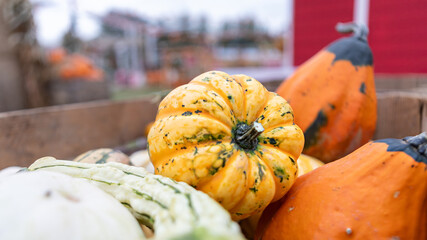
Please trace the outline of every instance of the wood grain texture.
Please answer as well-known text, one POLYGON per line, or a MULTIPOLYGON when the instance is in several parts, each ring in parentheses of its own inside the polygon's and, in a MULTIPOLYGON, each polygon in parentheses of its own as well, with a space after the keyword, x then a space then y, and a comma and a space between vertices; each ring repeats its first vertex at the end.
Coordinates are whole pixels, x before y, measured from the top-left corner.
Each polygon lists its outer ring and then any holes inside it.
POLYGON ((407 92, 390 92, 380 93, 377 95, 378 101, 378 116, 376 132, 373 139, 392 138, 402 138, 406 136, 417 135, 422 131, 422 125, 424 121, 422 117, 423 109, 425 109, 427 104, 427 94, 409 91, 407 92))
POLYGON ((27 166, 38 158, 49 155, 61 159, 71 159, 79 154, 91 149, 105 147, 115 147, 143 136, 146 124, 155 119, 158 104, 146 99, 115 102, 111 101, 101 101, 89 103, 65 105, 4 113, 0 113, 0 169, 10 166, 27 166))
POLYGON ((423 103, 421 117, 421 131, 426 132, 427 132, 427 99, 422 102, 423 103))

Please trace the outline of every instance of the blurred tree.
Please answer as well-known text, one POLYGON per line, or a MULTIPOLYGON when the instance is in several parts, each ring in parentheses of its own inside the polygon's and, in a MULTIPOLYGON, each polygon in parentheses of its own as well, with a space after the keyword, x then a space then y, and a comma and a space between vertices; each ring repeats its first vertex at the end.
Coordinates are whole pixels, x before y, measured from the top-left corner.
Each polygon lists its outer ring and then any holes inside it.
POLYGON ((48 82, 47 82, 49 71, 45 59, 44 53, 38 43, 35 30, 32 12, 32 4, 27 0, 2 0, 0 3, 1 8, 0 17, 0 38, 6 40, 1 42, 4 49, 9 53, 2 56, 3 63, 8 62, 8 64, 0 65, 0 70, 3 76, 0 80, 0 84, 4 85, 0 89, 0 96, 9 96, 5 99, 1 101, 7 100, 5 106, 0 106, 0 111, 18 109, 30 107, 38 107, 45 106, 49 103, 48 88, 48 82), (12 78, 16 82, 10 82, 12 78))
POLYGON ((201 41, 205 41, 206 36, 208 32, 208 22, 206 16, 202 15, 203 16, 200 16, 198 23, 198 32, 199 38, 201 41))
POLYGON ((190 34, 191 28, 190 23, 190 19, 188 15, 182 15, 179 19, 179 30, 183 32, 188 34, 189 32, 190 34))
POLYGON ((69 0, 70 10, 70 25, 69 29, 63 37, 62 42, 62 46, 69 52, 76 52, 80 50, 82 43, 80 39, 77 35, 77 4, 75 0, 69 0))
POLYGON ((201 15, 203 16, 200 16, 198 23, 199 24, 198 27, 198 32, 201 34, 206 34, 208 31, 208 21, 206 17, 207 16, 201 15))

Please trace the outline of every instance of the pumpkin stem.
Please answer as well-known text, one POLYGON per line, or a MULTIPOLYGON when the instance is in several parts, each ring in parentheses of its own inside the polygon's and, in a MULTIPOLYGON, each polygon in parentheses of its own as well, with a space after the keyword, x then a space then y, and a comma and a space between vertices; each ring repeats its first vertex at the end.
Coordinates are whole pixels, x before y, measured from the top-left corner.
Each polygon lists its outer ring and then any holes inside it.
POLYGON ((411 145, 418 149, 418 152, 421 154, 427 155, 427 134, 426 132, 422 132, 421 134, 415 136, 402 138, 404 139, 403 140, 407 142, 411 145))
POLYGON ((238 145, 244 149, 249 150, 254 150, 256 147, 258 143, 258 137, 264 130, 263 125, 257 122, 254 122, 249 126, 245 124, 238 128, 235 134, 235 141, 238 145))
POLYGON ((366 25, 362 24, 352 23, 354 22, 346 23, 342 23, 338 22, 335 28, 337 32, 342 33, 354 33, 353 36, 357 38, 366 42, 367 40, 367 36, 369 32, 369 31, 366 25))

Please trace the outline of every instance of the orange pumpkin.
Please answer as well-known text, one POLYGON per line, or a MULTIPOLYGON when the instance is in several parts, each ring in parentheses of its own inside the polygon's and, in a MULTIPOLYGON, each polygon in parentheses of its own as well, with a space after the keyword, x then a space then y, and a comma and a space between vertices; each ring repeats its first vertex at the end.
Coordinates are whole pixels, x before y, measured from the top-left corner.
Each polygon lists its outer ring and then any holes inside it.
POLYGON ((145 127, 144 132, 144 136, 147 137, 152 126, 153 126, 154 122, 155 121, 152 121, 148 123, 145 127))
POLYGON ((427 134, 423 133, 415 137, 406 138, 402 140, 396 139, 384 139, 368 143, 349 155, 341 159, 323 166, 298 178, 295 184, 285 197, 265 209, 257 229, 256 239, 270 240, 275 239, 383 239, 427 239, 427 134))
MULTIPOLYGON (((297 177, 299 177, 325 164, 319 160, 304 154, 301 154, 297 161, 298 170, 297 173, 297 177)), ((248 239, 253 239, 255 233, 256 227, 258 224, 259 220, 261 217, 262 212, 259 213, 254 215, 253 215, 248 218, 241 221, 239 223, 244 234, 248 239)))
POLYGON ((321 166, 325 164, 321 161, 317 159, 304 154, 301 154, 297 162, 298 168, 297 177, 299 177, 321 166))
POLYGON ((59 62, 57 68, 58 68, 59 76, 63 79, 75 79, 79 78, 84 79, 90 81, 101 81, 103 76, 103 72, 93 64, 91 60, 84 56, 78 54, 75 54, 64 57, 63 61, 59 62))
POLYGON ((276 92, 290 102, 295 114, 295 122, 304 131, 305 139, 304 153, 326 162, 330 162, 346 155, 369 141, 372 137, 375 131, 377 115, 377 106, 375 89, 372 53, 366 41, 367 29, 356 25, 339 25, 341 31, 355 31, 354 36, 340 39, 325 48, 299 67, 290 77, 279 86, 276 92))
POLYGON ((199 75, 188 84, 178 87, 166 96, 160 104, 156 119, 148 134, 149 151, 156 173, 187 183, 204 192, 216 200, 231 213, 234 220, 239 220, 260 212, 271 202, 280 199, 290 188, 296 178, 297 170, 296 162, 302 150, 304 142, 302 130, 293 122, 293 113, 288 103, 275 93, 269 92, 256 79, 243 75, 230 75, 216 70, 199 75))

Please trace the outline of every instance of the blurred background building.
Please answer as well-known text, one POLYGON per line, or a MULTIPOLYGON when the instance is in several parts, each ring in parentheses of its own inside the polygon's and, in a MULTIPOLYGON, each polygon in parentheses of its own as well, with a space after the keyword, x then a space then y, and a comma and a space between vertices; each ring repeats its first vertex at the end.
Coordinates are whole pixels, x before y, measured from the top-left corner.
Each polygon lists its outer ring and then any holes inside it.
POLYGON ((354 21, 368 25, 370 32, 368 39, 374 54, 375 71, 379 74, 427 74, 427 30, 424 26, 427 22, 427 2, 420 0, 399 1, 395 0, 346 0, 342 1, 300 0, 268 0, 261 3, 257 0, 204 2, 188 0, 172 1, 165 0, 149 1, 125 0, 121 1, 107 0, 101 2, 96 0, 1 0, 2 10, 0 18, 0 38, 3 43, 0 47, 0 106, 1 111, 105 99, 120 99, 166 91, 185 83, 201 73, 213 69, 222 70, 230 74, 242 73, 252 76, 266 84, 282 81, 298 66, 341 35, 336 32, 334 27, 336 23, 354 21))

